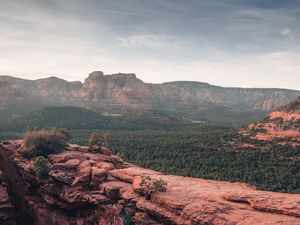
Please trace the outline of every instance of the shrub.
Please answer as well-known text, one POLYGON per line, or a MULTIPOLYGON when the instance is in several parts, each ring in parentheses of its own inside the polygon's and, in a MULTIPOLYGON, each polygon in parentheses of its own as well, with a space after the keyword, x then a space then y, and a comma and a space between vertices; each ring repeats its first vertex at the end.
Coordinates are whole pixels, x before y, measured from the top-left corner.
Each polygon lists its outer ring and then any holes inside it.
POLYGON ((89 137, 88 143, 92 146, 92 145, 96 145, 100 147, 104 147, 108 148, 109 146, 109 142, 110 134, 108 133, 104 133, 106 134, 101 135, 99 131, 95 131, 91 133, 89 137))
POLYGON ((144 190, 145 196, 148 201, 151 197, 152 193, 157 192, 164 192, 167 190, 166 185, 167 187, 167 182, 161 179, 154 179, 148 176, 142 176, 141 186, 144 190))
POLYGON ((122 220, 124 225, 134 225, 134 224, 130 215, 124 208, 122 208, 119 215, 120 216, 122 220))
POLYGON ((71 139, 72 138, 68 130, 64 128, 57 128, 59 129, 55 129, 59 132, 60 132, 65 136, 66 140, 66 141, 71 139))
POLYGON ((89 145, 98 145, 100 148, 101 142, 101 136, 99 131, 95 131, 91 133, 89 137, 89 145))
POLYGON ((108 148, 109 148, 109 142, 110 134, 106 133, 103 135, 103 142, 102 146, 108 148))
POLYGON ((36 158, 33 164, 34 164, 36 173, 38 176, 44 178, 48 176, 48 173, 50 169, 49 163, 48 159, 42 156, 40 156, 36 158))
POLYGON ((62 130, 53 128, 49 129, 33 130, 31 129, 26 131, 23 138, 24 140, 24 146, 32 155, 37 156, 47 156, 50 154, 58 153, 63 150, 63 149, 67 144, 68 137, 66 132, 62 130))

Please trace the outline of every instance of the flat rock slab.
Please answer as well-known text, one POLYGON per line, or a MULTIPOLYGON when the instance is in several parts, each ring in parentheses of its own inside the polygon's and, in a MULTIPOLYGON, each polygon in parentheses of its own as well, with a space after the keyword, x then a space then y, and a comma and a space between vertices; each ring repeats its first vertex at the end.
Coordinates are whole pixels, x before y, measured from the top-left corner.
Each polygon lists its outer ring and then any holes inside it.
POLYGON ((156 179, 162 179, 167 182, 167 192, 156 193, 152 194, 151 201, 147 201, 134 199, 137 203, 137 207, 147 212, 151 215, 164 217, 168 218, 173 215, 175 224, 183 224, 187 221, 192 224, 201 224, 205 222, 207 224, 285 224, 300 224, 300 194, 277 193, 257 190, 254 186, 237 182, 225 182, 178 176, 168 175, 164 175, 155 171, 134 167, 109 171, 111 175, 123 180, 133 183, 133 190, 139 193, 140 176, 146 175, 156 179), (175 221, 185 221, 184 223, 180 222, 176 223, 175 221))
MULTIPOLYGON (((122 207, 126 208, 137 224, 144 224, 145 220, 154 221, 149 224, 205 225, 300 225, 300 194, 277 193, 257 190, 256 187, 247 184, 235 182, 225 182, 178 176, 168 175, 155 171, 124 162, 118 157, 113 155, 80 151, 83 147, 69 144, 70 149, 58 154, 49 155, 48 159, 52 166, 48 178, 42 180, 35 176, 34 172, 33 159, 22 158, 22 146, 19 141, 11 141, 0 145, 0 151, 10 151, 11 158, 7 157, 8 163, 13 163, 21 174, 20 185, 24 188, 23 182, 24 178, 28 184, 32 182, 37 191, 31 195, 23 196, 25 200, 36 214, 34 216, 38 224, 45 225, 52 221, 52 224, 67 224, 71 222, 75 224, 123 224, 119 217, 122 207), (167 182, 167 192, 152 193, 151 200, 146 200, 141 191, 141 176, 148 176, 154 179, 161 179, 167 182), (65 210, 74 214, 70 216, 65 210)), ((4 215, 1 210, 11 206, 4 188, 0 185, 0 218, 4 215)))

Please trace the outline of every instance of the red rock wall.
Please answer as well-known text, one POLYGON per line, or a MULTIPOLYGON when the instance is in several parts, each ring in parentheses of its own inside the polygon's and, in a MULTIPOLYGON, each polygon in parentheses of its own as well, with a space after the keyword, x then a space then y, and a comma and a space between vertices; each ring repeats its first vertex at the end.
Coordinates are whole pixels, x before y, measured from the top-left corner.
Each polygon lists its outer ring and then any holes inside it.
POLYGON ((7 190, 6 186, 4 182, 4 175, 0 168, 0 224, 3 225, 16 225, 15 216, 16 216, 15 213, 13 206, 11 203, 7 190))
POLYGON ((1 164, 11 177, 11 194, 15 196, 15 205, 22 201, 24 206, 17 206, 17 212, 21 211, 22 224, 51 225, 65 225, 69 224, 82 225, 120 225, 124 224, 119 214, 124 211, 131 216, 133 222, 138 225, 165 224, 190 225, 198 224, 225 225, 295 225, 300 224, 300 195, 260 191, 247 184, 216 181, 168 175, 136 166, 122 161, 119 157, 112 155, 109 150, 75 145, 69 145, 62 153, 48 156, 51 166, 48 177, 43 179, 36 176, 32 160, 23 157, 23 151, 20 140, 0 144, 1 156, 5 155, 4 160, 1 164), (142 174, 158 179, 164 179, 167 183, 167 191, 153 194, 150 200, 146 200, 143 194, 143 190, 140 185, 142 174), (32 217, 34 221, 25 221, 32 217), (19 187, 23 187, 22 191, 19 187))

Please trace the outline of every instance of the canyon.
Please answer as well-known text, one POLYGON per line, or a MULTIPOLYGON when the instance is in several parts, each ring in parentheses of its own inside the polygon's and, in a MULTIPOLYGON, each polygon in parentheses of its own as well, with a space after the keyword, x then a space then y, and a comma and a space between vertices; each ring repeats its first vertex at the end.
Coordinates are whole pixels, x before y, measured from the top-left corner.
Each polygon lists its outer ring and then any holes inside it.
MULTIPOLYGON (((76 144, 69 144, 58 153, 47 155, 49 170, 45 178, 38 175, 34 157, 29 157, 22 140, 8 140, 0 143, 0 225, 65 225, 69 224, 80 225, 126 225, 130 224, 145 225, 160 225, 164 224, 185 225, 205 224, 210 225, 272 225, 276 224, 293 225, 300 224, 300 194, 283 193, 258 190, 254 185, 238 182, 230 182, 171 175, 141 167, 125 161, 107 148, 95 146, 83 146, 76 144), (143 176, 148 176, 153 179, 161 179, 167 183, 166 192, 154 192, 150 199, 145 198, 145 191, 141 184, 143 176)), ((140 109, 167 108, 175 110, 189 110, 199 112, 211 113, 217 110, 222 114, 227 110, 231 111, 258 110, 265 113, 278 106, 263 119, 240 128, 236 133, 225 138, 221 136, 215 149, 232 155, 250 151, 269 152, 278 144, 288 148, 289 163, 294 164, 296 170, 299 159, 297 152, 300 136, 300 100, 298 91, 275 89, 253 89, 223 88, 197 82, 174 82, 162 84, 147 84, 140 80, 133 74, 125 74, 105 75, 101 72, 92 72, 84 82, 70 82, 57 78, 50 78, 34 81, 22 80, 15 77, 0 77, 0 115, 12 115, 19 112, 28 112, 38 107, 56 105, 45 110, 36 111, 31 118, 39 119, 40 124, 52 124, 64 115, 64 125, 70 115, 78 120, 69 122, 78 126, 81 121, 83 126, 99 123, 102 127, 105 121, 111 123, 105 116, 95 111, 106 109, 115 112, 119 110, 136 109, 139 113, 132 116, 128 123, 133 124, 139 122, 140 109), (284 106, 278 107, 291 99, 297 99, 284 106), (74 105, 79 108, 67 107, 63 105, 74 105), (88 118, 93 120, 82 120, 88 118)), ((177 118, 162 114, 149 113, 141 117, 151 119, 147 122, 153 125, 153 119, 161 125, 180 123, 177 118)), ((117 116, 116 128, 120 129, 120 122, 124 118, 117 116)), ((225 170, 229 167, 223 168, 218 164, 218 170, 225 170)), ((274 150, 275 155, 283 154, 274 150)), ((297 172, 292 177, 297 180, 297 172)), ((140 123, 145 123, 145 119, 141 119, 140 123)), ((296 183, 292 190, 296 190, 296 183)), ((197 141, 198 145, 204 144, 197 141)))

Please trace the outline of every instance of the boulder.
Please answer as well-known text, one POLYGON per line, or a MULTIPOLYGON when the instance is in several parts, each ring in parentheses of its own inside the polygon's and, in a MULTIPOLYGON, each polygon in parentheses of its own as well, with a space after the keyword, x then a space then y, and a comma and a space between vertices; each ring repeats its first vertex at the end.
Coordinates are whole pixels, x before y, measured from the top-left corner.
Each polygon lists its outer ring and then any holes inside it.
POLYGON ((163 173, 148 169, 146 169, 136 166, 131 166, 131 167, 123 169, 117 169, 109 171, 109 174, 112 176, 124 181, 132 183, 133 182, 135 177, 137 176, 148 175, 158 175, 163 173))
POLYGON ((109 155, 109 156, 112 155, 111 149, 110 151, 109 149, 105 147, 101 147, 101 152, 102 154, 109 155))
POLYGON ((107 171, 111 170, 115 168, 113 164, 108 162, 99 162, 96 164, 94 165, 100 169, 103 169, 107 171))
POLYGON ((74 186, 79 186, 77 185, 85 186, 90 185, 92 173, 92 168, 89 161, 88 160, 84 160, 86 161, 81 162, 77 168, 77 172, 75 176, 75 178, 71 185, 74 186))
POLYGON ((53 169, 68 170, 73 170, 77 169, 78 165, 79 167, 80 161, 81 160, 75 159, 70 159, 65 162, 59 163, 55 163, 52 165, 53 169))
MULTIPOLYGON (((5 187, 1 184, 1 179, 0 182, 0 224, 7 225, 16 225, 15 216, 16 216, 15 213, 13 205, 11 203, 9 196, 5 187)), ((0 171, 0 175, 2 175, 1 169, 0 171)))
POLYGON ((119 199, 120 197, 120 189, 130 187, 131 185, 127 183, 120 181, 111 181, 107 182, 100 184, 99 189, 104 193, 110 198, 114 200, 119 199))
POLYGON ((99 153, 100 151, 100 147, 98 146, 91 146, 88 151, 91 152, 95 153, 99 153))
POLYGON ((71 184, 73 179, 71 175, 70 177, 70 174, 65 171, 61 170, 54 170, 56 169, 52 170, 47 174, 52 177, 58 181, 62 182, 66 184, 71 184))
POLYGON ((124 187, 120 189, 119 192, 120 197, 126 202, 131 202, 131 200, 136 198, 140 197, 140 195, 134 192, 134 191, 132 187, 124 187))
POLYGON ((85 146, 80 146, 78 149, 78 151, 83 152, 89 152, 90 148, 91 147, 85 146))
POLYGON ((97 167, 93 166, 92 168, 90 185, 93 186, 97 186, 97 188, 99 184, 106 180, 107 176, 107 171, 103 169, 101 169, 97 167))
POLYGON ((76 151, 77 151, 80 146, 81 145, 75 144, 68 144, 68 147, 73 150, 76 151))

